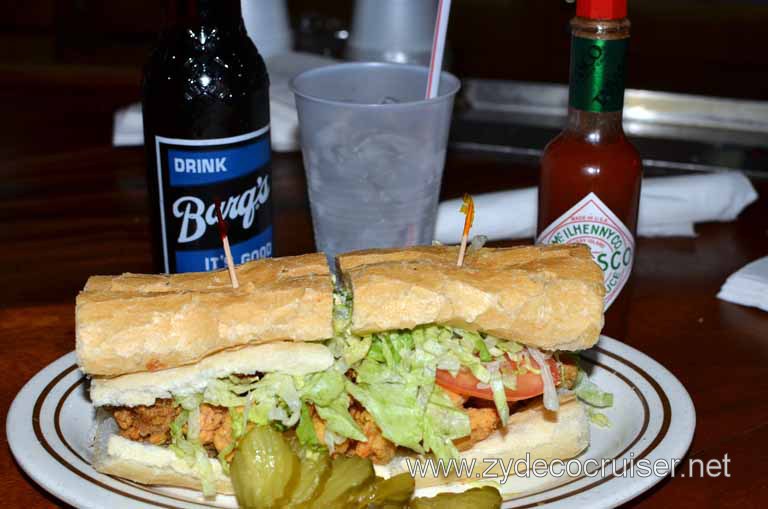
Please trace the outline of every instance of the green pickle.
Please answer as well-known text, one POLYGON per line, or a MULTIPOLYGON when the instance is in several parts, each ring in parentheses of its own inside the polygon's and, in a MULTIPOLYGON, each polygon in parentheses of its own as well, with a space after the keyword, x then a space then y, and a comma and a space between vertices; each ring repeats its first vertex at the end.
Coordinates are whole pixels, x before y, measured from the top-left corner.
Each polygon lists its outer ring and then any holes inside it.
POLYGON ((254 427, 241 441, 235 452, 230 469, 230 474, 238 503, 242 509, 462 509, 498 509, 503 501, 497 490, 491 487, 475 488, 462 493, 445 493, 432 498, 418 498, 411 500, 415 489, 415 481, 407 472, 387 479, 376 477, 372 462, 367 458, 339 456, 332 460, 326 451, 303 450, 294 437, 287 439, 283 434, 268 426, 254 427))
POLYGON ((332 462, 330 475, 324 484, 318 496, 313 501, 311 509, 348 509, 353 503, 355 496, 360 492, 366 489, 368 485, 374 483, 376 478, 373 466, 370 460, 357 457, 337 456, 332 462))
POLYGON ((239 506, 244 509, 267 509, 284 507, 280 501, 287 493, 294 476, 301 471, 299 459, 281 433, 268 426, 262 426, 254 428, 245 435, 235 452, 230 469, 231 479, 239 506))
POLYGON ((387 479, 377 477, 374 483, 369 484, 366 488, 355 493, 349 501, 348 506, 351 509, 366 509, 370 508, 381 509, 400 509, 407 508, 415 489, 415 483, 413 477, 407 473, 403 473, 387 479))
POLYGON ((281 499, 279 507, 284 507, 290 509, 303 509, 309 507, 313 498, 318 495, 324 484, 331 472, 331 460, 329 456, 326 452, 299 451, 300 465, 286 492, 285 496, 281 499))
POLYGON ((375 484, 375 491, 373 499, 371 501, 372 507, 380 508, 408 507, 408 504, 415 490, 415 482, 412 476, 408 473, 404 473, 386 479, 378 478, 375 484))
POLYGON ((409 509, 464 509, 468 508, 477 509, 497 509, 501 507, 502 499, 498 490, 492 487, 483 487, 481 488, 474 488, 461 493, 443 493, 431 498, 417 498, 412 500, 409 505, 409 509))

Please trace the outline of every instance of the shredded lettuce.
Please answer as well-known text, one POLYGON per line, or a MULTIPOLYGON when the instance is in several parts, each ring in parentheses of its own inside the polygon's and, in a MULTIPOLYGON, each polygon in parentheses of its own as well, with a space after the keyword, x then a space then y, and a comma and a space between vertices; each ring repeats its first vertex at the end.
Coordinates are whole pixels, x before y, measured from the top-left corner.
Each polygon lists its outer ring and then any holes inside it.
POLYGON ((346 392, 346 377, 339 369, 332 369, 327 371, 313 374, 303 378, 301 394, 302 400, 314 403, 316 412, 326 423, 327 429, 340 436, 366 442, 366 437, 349 413, 349 398, 346 392))
POLYGON ((193 394, 191 395, 181 396, 177 396, 175 399, 176 404, 177 404, 187 411, 191 411, 199 406, 202 402, 202 394, 193 394))
POLYGON ((246 377, 240 380, 220 379, 210 382, 203 394, 176 400, 185 408, 192 402, 197 401, 228 408, 232 417, 233 433, 238 437, 244 433, 247 422, 252 422, 258 425, 264 425, 274 420, 286 427, 292 427, 298 422, 300 415, 300 398, 291 376, 277 373, 268 373, 262 380, 257 380, 253 377, 246 377))
POLYGON ((309 400, 320 406, 327 406, 331 404, 344 393, 345 387, 345 375, 335 370, 330 370, 324 372, 316 373, 304 377, 302 382, 301 395, 302 399, 309 400))
POLYGON ((200 477, 202 486, 202 490, 204 497, 213 497, 216 493, 216 485, 215 478, 210 460, 204 448, 196 443, 194 461, 194 468, 200 477))
POLYGON ((367 384, 382 384, 387 383, 396 384, 405 382, 404 374, 384 363, 375 361, 371 358, 367 358, 360 363, 356 370, 356 378, 358 383, 367 384))
POLYGON ((490 377, 489 373, 479 357, 475 356, 474 352, 476 348, 475 339, 481 336, 458 329, 454 329, 460 336, 460 340, 457 341, 450 330, 448 334, 440 333, 437 339, 440 344, 446 351, 445 357, 453 357, 458 360, 461 366, 468 368, 477 379, 482 383, 489 383, 490 377))
MULTIPOLYGON (((269 373, 260 379, 255 376, 231 376, 210 381, 202 393, 175 397, 175 401, 182 409, 178 416, 171 424, 171 448, 178 457, 184 459, 201 479, 206 496, 215 493, 215 480, 206 449, 200 444, 200 405, 204 403, 227 408, 231 419, 233 441, 217 455, 224 472, 229 472, 228 458, 241 437, 247 432, 250 423, 261 425, 270 424, 283 430, 295 427, 297 435, 301 443, 315 449, 323 448, 322 440, 333 445, 349 438, 365 442, 367 438, 349 412, 350 398, 346 389, 347 380, 345 374, 348 365, 341 357, 332 368, 326 371, 300 377, 277 373, 269 373), (309 408, 310 403, 314 405, 317 414, 325 421, 326 432, 324 437, 318 437, 315 432, 309 408)), ((345 352, 349 360, 358 363, 367 353, 373 338, 358 338, 350 335, 343 339, 342 356, 345 352)), ((393 345, 388 345, 395 356, 399 355, 393 345)))
POLYGON ((201 418, 200 406, 196 406, 191 410, 189 412, 189 416, 187 426, 188 426, 187 435, 187 439, 194 442, 199 441, 200 431, 200 416, 201 418))
POLYGON ((593 382, 588 377, 584 371, 580 369, 578 375, 573 391, 579 399, 588 405, 587 409, 589 421, 600 427, 607 428, 611 426, 611 421, 606 415, 594 409, 597 408, 607 408, 613 406, 613 394, 602 390, 593 382))
POLYGON ((301 445, 314 450, 324 449, 324 446, 320 443, 313 425, 309 407, 306 403, 302 403, 301 410, 301 416, 296 431, 296 435, 301 445))
POLYGON ((523 350, 523 346, 518 343, 514 341, 509 341, 499 340, 495 345, 495 347, 501 350, 510 354, 515 354, 523 350))
POLYGON ((528 346, 527 351, 540 368, 539 373, 541 377, 543 385, 543 404, 546 409, 552 411, 558 411, 560 407, 560 401, 552 374, 547 364, 547 360, 541 352, 536 348, 528 346))
POLYGON ((316 406, 315 408, 319 416, 325 421, 327 429, 340 436, 356 440, 366 442, 367 438, 350 414, 348 409, 349 405, 349 397, 344 394, 331 404, 326 406, 316 406))
POLYGON ((247 420, 245 417, 247 412, 245 409, 241 410, 233 407, 228 409, 231 420, 232 434, 233 440, 236 441, 244 435, 247 431, 247 420))
POLYGON ((192 442, 183 437, 176 437, 169 447, 179 458, 185 460, 190 466, 194 466, 196 445, 192 442))
POLYGON ((590 381, 585 372, 580 369, 576 383, 573 389, 577 397, 586 403, 594 407, 601 408, 611 407, 613 404, 613 394, 608 392, 602 391, 594 382, 590 381))
POLYGON ((518 343, 462 329, 432 325, 418 327, 410 331, 391 331, 373 335, 366 357, 352 366, 356 374, 355 382, 347 381, 347 392, 370 412, 385 437, 400 446, 408 447, 418 452, 431 451, 439 458, 448 459, 458 454, 452 440, 469 435, 471 431, 467 414, 453 404, 435 384, 436 369, 447 370, 455 376, 462 367, 469 369, 479 382, 491 388, 498 413, 503 424, 508 423, 509 411, 505 390, 517 387, 517 373, 503 361, 508 354, 515 355, 524 350, 518 343))
POLYGON ((371 413, 377 425, 381 428, 383 436, 397 445, 407 447, 418 452, 424 451, 420 444, 422 438, 422 425, 424 409, 419 407, 417 403, 418 387, 401 384, 378 383, 374 384, 357 385, 349 381, 347 385, 347 391, 371 413))
POLYGON ((513 370, 507 362, 502 362, 500 366, 501 376, 504 387, 511 390, 516 390, 517 386, 517 374, 515 370, 513 370))
MULTIPOLYGON (((480 335, 475 333, 470 333, 473 335, 469 337, 471 337, 474 343, 474 348, 478 353, 479 358, 483 362, 489 362, 493 360, 493 356, 491 354, 487 345, 484 340, 480 335)), ((471 334, 466 331, 463 331, 459 334, 471 334)))
POLYGON ((500 357, 504 355, 504 351, 498 348, 497 345, 499 343, 499 339, 494 337, 495 336, 487 335, 482 339, 482 341, 489 354, 494 358, 500 357))
POLYGON ((591 408, 588 408, 588 415, 590 422, 600 427, 607 428, 611 427, 611 422, 606 415, 591 408))
MULTIPOLYGON (((191 429, 195 425, 199 428, 199 405, 191 410, 183 409, 171 424, 170 428, 172 441, 170 448, 179 458, 184 460, 196 473, 201 481, 204 497, 213 497, 216 493, 215 476, 206 451, 200 443, 197 437, 193 438, 184 437, 184 425, 191 429)), ((188 398, 184 401, 188 404, 192 400, 188 398)))
POLYGON ((509 417, 509 408, 502 376, 498 363, 489 363, 488 368, 490 376, 489 384, 493 395, 493 399, 501 422, 503 426, 507 425, 509 417))
POLYGON ((183 426, 187 423, 189 412, 185 410, 182 410, 170 425, 170 430, 172 438, 172 441, 176 441, 177 438, 182 436, 183 430, 183 426))
POLYGON ((223 471, 227 475, 229 475, 230 469, 230 465, 228 461, 227 462, 227 457, 230 455, 237 445, 237 442, 233 440, 230 444, 217 455, 217 459, 218 459, 223 471))
POLYGON ((245 377, 241 379, 232 376, 225 379, 212 380, 206 388, 203 394, 203 401, 215 406, 232 407, 245 406, 247 394, 260 384, 256 377, 245 377))
POLYGON ((249 413, 249 419, 257 424, 266 424, 263 419, 266 412, 267 421, 275 421, 289 428, 297 424, 300 417, 301 401, 291 376, 278 373, 268 373, 255 387, 251 393, 254 403, 249 413))
POLYGON ((490 374, 474 352, 484 349, 483 338, 477 333, 437 326, 422 326, 409 331, 396 331, 374 334, 368 356, 354 367, 356 374, 355 382, 347 381, 347 391, 370 412, 385 438, 400 446, 407 447, 418 452, 430 451, 438 458, 447 459, 458 455, 452 440, 471 434, 468 415, 453 404, 440 388, 435 385, 436 369, 446 369, 455 373, 464 365, 488 380, 490 374))
POLYGON ((331 452, 335 451, 334 450, 336 445, 343 443, 346 439, 343 437, 337 435, 331 431, 327 428, 326 428, 323 439, 327 449, 331 452))
POLYGON ((365 358, 370 348, 372 341, 372 336, 367 336, 360 338, 351 335, 347 335, 346 337, 336 339, 340 341, 341 349, 340 356, 348 366, 355 364, 365 358))
POLYGON ((453 403, 443 390, 436 386, 432 393, 426 409, 423 430, 424 448, 431 451, 437 458, 458 458, 459 453, 452 441, 455 439, 467 436, 471 433, 469 417, 465 412, 455 407, 453 403))

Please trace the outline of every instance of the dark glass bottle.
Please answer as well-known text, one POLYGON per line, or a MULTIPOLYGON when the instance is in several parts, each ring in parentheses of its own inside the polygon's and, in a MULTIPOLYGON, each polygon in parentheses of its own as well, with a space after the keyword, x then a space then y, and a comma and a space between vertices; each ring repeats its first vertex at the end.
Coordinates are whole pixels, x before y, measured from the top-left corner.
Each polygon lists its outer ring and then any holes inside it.
POLYGON ((166 25, 145 67, 143 85, 144 136, 148 165, 148 187, 152 216, 154 262, 158 271, 174 273, 220 269, 226 265, 216 225, 215 202, 219 202, 229 229, 229 238, 236 264, 273 255, 268 78, 264 62, 245 30, 239 0, 170 0, 166 25))

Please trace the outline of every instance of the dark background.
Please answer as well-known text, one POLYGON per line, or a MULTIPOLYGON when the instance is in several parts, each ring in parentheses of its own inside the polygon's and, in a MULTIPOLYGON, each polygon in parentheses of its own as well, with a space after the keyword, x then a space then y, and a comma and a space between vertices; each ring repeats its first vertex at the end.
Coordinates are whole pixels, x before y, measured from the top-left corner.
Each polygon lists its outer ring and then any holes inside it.
MULTIPOLYGON (((629 14, 633 23, 628 80, 628 87, 731 97, 768 99, 768 73, 765 69, 768 46, 765 33, 768 20, 768 0, 630 0, 629 14)), ((162 22, 163 0, 0 0, 0 71, 46 65, 108 67, 118 69, 139 69, 162 22)), ((563 0, 455 0, 448 37, 454 55, 452 69, 459 76, 567 83, 569 48, 568 21, 575 11, 574 5, 563 0)), ((349 26, 353 0, 289 0, 292 22, 297 25, 300 16, 311 12, 340 19, 343 28, 349 26)))

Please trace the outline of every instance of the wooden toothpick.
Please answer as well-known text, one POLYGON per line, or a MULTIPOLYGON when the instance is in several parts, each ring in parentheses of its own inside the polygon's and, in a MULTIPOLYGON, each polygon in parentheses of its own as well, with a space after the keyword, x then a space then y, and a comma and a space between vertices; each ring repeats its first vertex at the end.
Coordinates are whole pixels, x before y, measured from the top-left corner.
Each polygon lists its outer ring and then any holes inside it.
POLYGON ((220 201, 216 200, 215 203, 215 208, 220 237, 222 241, 226 259, 228 270, 230 277, 232 286, 235 290, 240 286, 237 277, 227 233, 227 226, 222 215, 220 205, 220 201))
POLYGON ((463 203, 460 209, 460 212, 466 215, 459 253, 457 264, 458 268, 462 266, 466 252, 469 232, 472 226, 474 218, 474 203, 472 198, 469 194, 465 193, 463 199, 463 203))

